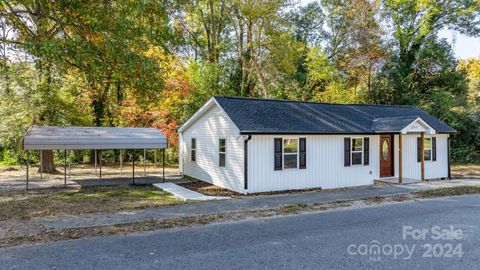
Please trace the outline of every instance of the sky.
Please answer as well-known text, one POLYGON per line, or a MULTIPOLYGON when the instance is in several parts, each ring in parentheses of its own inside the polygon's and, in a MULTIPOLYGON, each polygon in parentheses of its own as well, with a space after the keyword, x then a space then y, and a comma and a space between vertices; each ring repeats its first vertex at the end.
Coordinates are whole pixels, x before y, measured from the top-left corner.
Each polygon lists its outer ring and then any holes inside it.
POLYGON ((453 50, 457 59, 462 59, 476 57, 480 57, 480 38, 475 38, 466 36, 458 33, 454 33, 454 31, 448 30, 443 30, 438 34, 442 38, 446 38, 449 43, 453 45, 453 50), (451 43, 455 36, 456 40, 454 44, 451 43))

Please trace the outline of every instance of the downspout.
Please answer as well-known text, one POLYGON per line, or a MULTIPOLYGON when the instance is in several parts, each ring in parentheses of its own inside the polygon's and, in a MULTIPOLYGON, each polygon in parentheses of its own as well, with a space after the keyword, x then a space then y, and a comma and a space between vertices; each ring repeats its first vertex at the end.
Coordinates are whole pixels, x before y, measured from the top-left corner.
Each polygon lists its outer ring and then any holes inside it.
POLYGON ((248 135, 246 139, 244 141, 244 190, 248 190, 248 141, 251 140, 252 136, 250 135, 248 135))
POLYGON ((451 167, 450 162, 451 164, 450 157, 450 144, 451 136, 450 133, 447 139, 447 145, 448 159, 447 157, 448 165, 448 178, 450 181, 451 177, 451 167))

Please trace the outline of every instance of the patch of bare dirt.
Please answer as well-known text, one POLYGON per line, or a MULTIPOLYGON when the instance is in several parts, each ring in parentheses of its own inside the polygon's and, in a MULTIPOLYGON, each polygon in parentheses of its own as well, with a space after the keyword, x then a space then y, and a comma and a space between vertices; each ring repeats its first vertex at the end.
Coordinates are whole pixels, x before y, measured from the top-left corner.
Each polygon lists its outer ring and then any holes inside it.
POLYGON ((464 177, 480 177, 480 164, 458 164, 456 165, 452 165, 451 167, 451 171, 452 177, 456 178, 457 177, 461 178, 464 177))
POLYGON ((0 168, 0 172, 7 172, 18 171, 18 169, 13 167, 8 167, 6 168, 0 168))
MULTIPOLYGON (((237 193, 233 191, 223 188, 216 186, 215 185, 188 177, 185 178, 192 180, 192 181, 185 183, 178 184, 186 188, 200 193, 209 196, 228 196, 234 198, 254 196, 278 195, 281 194, 295 194, 307 192, 330 191, 328 190, 322 190, 321 188, 317 188, 297 190, 291 190, 277 191, 267 192, 251 193, 246 195, 244 194, 237 193)), ((340 189, 336 189, 332 191, 337 191, 340 189)))
POLYGON ((179 185, 186 188, 197 192, 208 196, 228 196, 230 197, 241 196, 241 195, 237 193, 230 190, 219 187, 202 181, 191 181, 193 182, 184 183, 180 183, 179 185))

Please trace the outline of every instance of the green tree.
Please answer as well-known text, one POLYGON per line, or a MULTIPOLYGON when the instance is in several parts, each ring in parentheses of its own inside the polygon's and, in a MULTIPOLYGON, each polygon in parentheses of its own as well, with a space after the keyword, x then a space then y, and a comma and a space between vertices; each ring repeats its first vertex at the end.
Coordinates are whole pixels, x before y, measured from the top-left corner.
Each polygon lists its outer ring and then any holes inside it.
POLYGON ((447 0, 421 1, 409 0, 385 0, 384 5, 385 9, 391 20, 392 27, 394 32, 393 37, 395 45, 395 53, 391 64, 387 66, 390 79, 395 90, 394 103, 411 104, 415 104, 416 100, 411 92, 419 92, 421 89, 416 88, 416 74, 418 74, 418 64, 421 59, 422 51, 428 51, 428 46, 433 44, 436 39, 438 31, 446 27, 453 29, 465 34, 472 35, 478 35, 480 32, 480 27, 478 19, 480 8, 480 2, 469 0, 457 0, 453 1, 447 0))

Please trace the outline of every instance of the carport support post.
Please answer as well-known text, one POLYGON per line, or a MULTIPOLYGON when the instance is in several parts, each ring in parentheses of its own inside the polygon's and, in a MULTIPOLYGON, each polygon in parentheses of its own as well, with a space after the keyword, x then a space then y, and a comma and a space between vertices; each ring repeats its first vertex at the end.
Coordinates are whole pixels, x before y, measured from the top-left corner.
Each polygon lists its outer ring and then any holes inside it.
MULTIPOLYGON (((72 160, 68 159, 68 178, 72 177, 71 176, 71 161, 72 160)), ((68 154, 70 154, 70 151, 68 151, 68 154)))
POLYGON ((29 151, 26 151, 26 190, 29 190, 29 151))
POLYGON ((99 175, 101 181, 102 179, 102 152, 103 151, 99 150, 99 175))
POLYGON ((95 169, 95 173, 97 173, 97 151, 95 148, 94 153, 94 159, 95 169))
POLYGON ((146 176, 146 150, 144 147, 143 155, 144 153, 143 158, 144 172, 144 176, 146 176))
POLYGON ((43 150, 40 150, 40 178, 42 181, 43 177, 43 150))
POLYGON ((162 149, 162 168, 163 174, 162 172, 163 176, 163 182, 165 182, 165 149, 162 149))
POLYGON ((122 170, 123 172, 122 168, 123 156, 123 149, 120 149, 120 175, 122 175, 122 170))
POLYGON ((157 150, 155 147, 154 152, 154 166, 156 169, 157 165, 157 150))
POLYGON ((122 166, 123 162, 123 149, 120 149, 120 175, 122 175, 123 170, 122 166))
POLYGON ((132 177, 133 185, 135 185, 135 149, 133 149, 132 160, 132 177))
POLYGON ((66 187, 67 171, 67 151, 68 150, 64 149, 64 187, 66 187))

